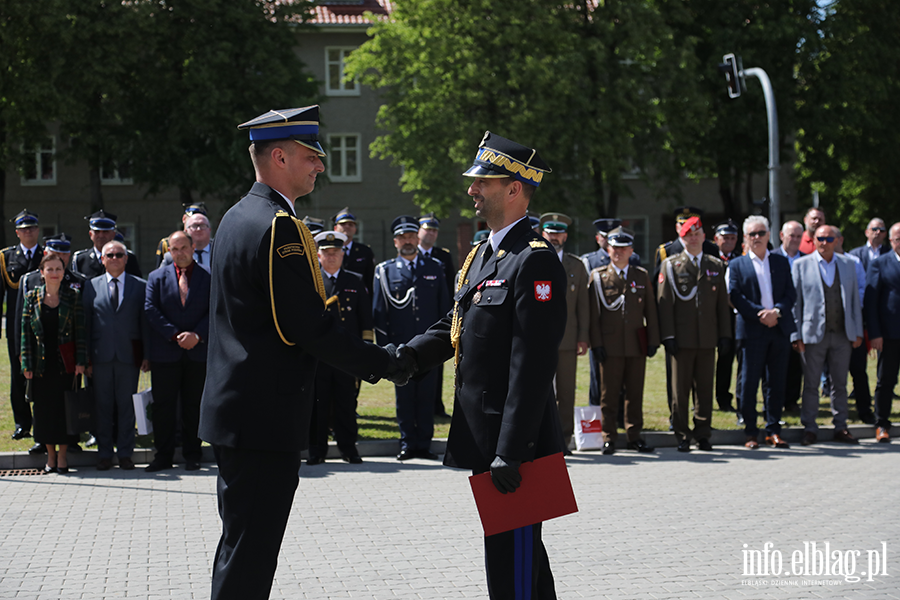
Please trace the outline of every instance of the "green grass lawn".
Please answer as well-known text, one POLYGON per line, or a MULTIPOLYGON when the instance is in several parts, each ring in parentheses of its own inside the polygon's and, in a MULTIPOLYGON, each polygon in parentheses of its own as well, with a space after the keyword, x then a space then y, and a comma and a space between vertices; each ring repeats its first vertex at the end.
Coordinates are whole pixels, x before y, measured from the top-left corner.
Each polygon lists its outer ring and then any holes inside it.
MULTIPOLYGON (((359 399, 359 412, 360 439, 399 439, 395 416, 394 386, 390 382, 382 381, 375 385, 362 384, 359 399)), ((665 369, 662 351, 648 361, 644 397, 644 418, 645 430, 667 431, 669 418, 665 390, 665 369)), ((0 363, 0 451, 26 451, 34 442, 30 439, 15 441, 9 439, 14 427, 9 400, 9 362, 4 358, 0 363)), ((577 371, 576 404, 582 406, 588 405, 589 371, 588 357, 579 357, 577 371)), ((444 365, 443 400, 448 412, 452 412, 453 402, 453 360, 444 365)), ((740 429, 733 414, 714 410, 712 426, 717 429, 740 429)), ((437 418, 435 424, 435 438, 445 438, 449 432, 450 418, 437 418)), ((830 427, 831 417, 827 399, 822 399, 818 420, 821 426, 830 427)), ((874 391, 876 362, 873 358, 867 363, 871 390, 874 391)), ((137 447, 152 447, 151 436, 138 436, 137 447)), ((799 416, 787 414, 784 418, 790 427, 800 426, 799 416)), ((850 423, 859 423, 855 409, 855 402, 850 400, 850 423)), ((893 420, 900 420, 900 401, 894 401, 892 413, 893 420)), ((140 390, 150 386, 150 374, 141 374, 140 390)))

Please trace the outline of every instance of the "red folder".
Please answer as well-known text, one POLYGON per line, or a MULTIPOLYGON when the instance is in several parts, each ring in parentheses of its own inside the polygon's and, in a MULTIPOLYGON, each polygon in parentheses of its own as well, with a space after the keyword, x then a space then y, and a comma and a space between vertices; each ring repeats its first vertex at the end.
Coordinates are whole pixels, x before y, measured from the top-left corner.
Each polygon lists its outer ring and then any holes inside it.
POLYGON ((521 485, 515 492, 504 494, 498 491, 492 482, 490 472, 474 475, 469 478, 486 537, 576 512, 578 511, 574 494, 568 474, 563 453, 559 453, 522 464, 519 471, 522 478, 521 485))

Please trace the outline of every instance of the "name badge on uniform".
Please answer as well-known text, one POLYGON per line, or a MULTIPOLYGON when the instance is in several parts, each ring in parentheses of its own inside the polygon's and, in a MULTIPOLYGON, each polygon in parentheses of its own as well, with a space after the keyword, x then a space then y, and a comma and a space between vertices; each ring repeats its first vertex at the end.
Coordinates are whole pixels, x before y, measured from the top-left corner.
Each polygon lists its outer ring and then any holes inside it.
POLYGON ((437 276, 435 275, 425 275, 424 274, 423 279, 428 280, 433 280, 437 279, 437 276))

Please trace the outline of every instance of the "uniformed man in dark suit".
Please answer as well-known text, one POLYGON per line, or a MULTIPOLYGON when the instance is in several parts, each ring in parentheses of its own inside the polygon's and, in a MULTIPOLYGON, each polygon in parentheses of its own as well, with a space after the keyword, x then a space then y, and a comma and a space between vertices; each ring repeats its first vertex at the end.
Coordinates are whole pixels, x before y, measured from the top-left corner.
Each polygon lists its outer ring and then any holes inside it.
MULTIPOLYGON (((208 218, 208 212, 204 202, 196 202, 192 203, 184 203, 184 212, 182 216, 182 225, 184 225, 188 219, 195 214, 202 214, 208 218)), ((156 269, 164 262, 166 254, 168 251, 168 237, 164 237, 159 241, 156 253, 156 269)))
MULTIPOLYGON (((73 289, 80 295, 85 281, 68 268, 71 256, 71 239, 65 232, 44 238, 44 244, 43 255, 55 254, 61 258, 66 268, 61 285, 73 289)), ((42 284, 41 273, 36 269, 20 277, 14 308, 14 313, 7 321, 12 331, 11 338, 20 340, 21 332, 21 318, 27 293, 42 284)), ((69 441, 68 452, 81 452, 80 435, 73 435, 69 441)), ((32 454, 46 453, 46 449, 43 444, 37 443, 28 452, 32 454)), ((18 364, 21 349, 17 349, 16 360, 18 364)))
MULTIPOLYGON (((566 322, 566 273, 550 245, 533 231, 526 214, 529 201, 549 167, 534 150, 487 131, 482 141, 473 165, 464 175, 475 178, 467 191, 474 200, 476 213, 491 229, 491 238, 472 249, 461 270, 460 285, 455 295, 453 311, 400 351, 415 360, 420 370, 429 369, 455 356, 457 368, 454 409, 444 465, 491 473, 494 485, 503 493, 513 493, 520 483, 519 464, 564 451, 553 387, 558 350, 566 322)), ((555 598, 553 578, 541 535, 541 523, 484 538, 489 596, 493 599, 520 598, 555 598)))
MULTIPOLYGON (((452 297, 454 290, 456 271, 451 251, 446 248, 435 246, 440 228, 440 222, 432 212, 419 218, 418 246, 419 254, 424 257, 433 257, 442 263, 448 290, 448 297, 452 297)), ((443 364, 436 368, 437 374, 437 379, 434 412, 435 416, 449 417, 444 407, 442 398, 443 378, 443 364)))
MULTIPOLYGON (((374 280, 373 307, 374 326, 378 343, 404 344, 425 330, 449 311, 450 303, 442 265, 437 259, 420 257, 417 247, 419 224, 417 219, 411 216, 400 216, 393 221, 394 244, 398 251, 398 257, 383 262, 377 266, 374 280)), ((400 449, 396 459, 402 461, 414 458, 438 459, 430 449, 434 425, 434 408, 438 371, 433 369, 406 385, 396 387, 396 407, 400 436, 400 449)))
MULTIPOLYGON (((737 342, 730 352, 721 352, 717 353, 716 372, 715 396, 719 409, 723 411, 734 412, 735 410, 731 403, 734 396, 730 390, 733 364, 740 351, 740 342, 737 342)), ((741 250, 738 244, 738 225, 731 219, 726 219, 715 226, 714 241, 719 251, 718 256, 725 264, 727 269, 729 261, 741 255, 741 250)), ((736 319, 734 310, 731 310, 731 330, 734 339, 736 319)), ((741 362, 739 358, 737 365, 737 381, 741 380, 741 362)))
POLYGON ((12 439, 17 440, 31 437, 32 417, 30 408, 25 397, 25 379, 18 360, 20 349, 19 338, 11 334, 14 328, 11 324, 14 320, 17 294, 21 277, 27 273, 37 268, 43 256, 43 249, 38 242, 39 238, 39 226, 38 215, 25 209, 16 215, 13 220, 19 244, 5 248, 0 253, 0 268, 6 303, 5 315, 7 326, 6 331, 10 364, 10 399, 15 425, 12 439))
POLYGON ((324 171, 323 151, 318 141, 318 106, 269 112, 238 127, 250 130, 250 152, 257 178, 249 193, 225 214, 219 227, 212 272, 207 376, 201 406, 199 437, 213 445, 218 465, 218 507, 224 526, 213 564, 212 600, 268 598, 298 478, 301 451, 307 448, 317 363, 320 359, 370 383, 400 370, 395 355, 344 330, 332 314, 325 311, 325 292, 312 235, 295 215, 294 201, 312 191, 318 174, 324 171))
MULTIPOLYGON (((103 246, 115 238, 117 216, 102 209, 85 218, 89 223, 89 235, 92 241, 92 247, 78 251, 73 255, 70 267, 74 272, 85 280, 91 279, 107 272, 100 259, 103 246)), ((137 258, 132 251, 126 249, 128 255, 125 272, 140 278, 142 274, 137 258)))
POLYGON ((342 268, 362 275, 370 295, 373 291, 373 283, 375 268, 374 254, 370 247, 354 239, 358 229, 356 217, 350 212, 349 207, 344 207, 333 217, 334 231, 339 231, 348 237, 344 249, 345 255, 342 268))
MULTIPOLYGON (((331 424, 342 461, 360 465, 363 461, 356 446, 358 428, 356 411, 360 381, 355 377, 323 362, 317 367, 315 401, 311 423, 308 465, 322 464, 327 456, 329 431, 331 424)), ((326 310, 349 332, 368 342, 374 342, 371 300, 360 275, 341 268, 344 253, 342 249, 347 236, 339 232, 322 230, 315 237, 326 296, 326 310)))
POLYGON ((701 450, 713 450, 710 442, 715 355, 716 347, 723 353, 733 344, 730 321, 732 311, 726 287, 725 264, 719 259, 704 253, 702 249, 705 238, 700 218, 695 216, 685 221, 680 232, 683 251, 663 261, 658 279, 658 304, 661 341, 672 358, 672 376, 669 386, 672 391, 672 424, 678 443, 678 451, 689 452, 691 439, 695 437, 701 450), (695 392, 693 432, 689 426, 687 417, 692 388, 695 392))
POLYGON ((591 271, 590 329, 591 343, 599 364, 601 387, 601 409, 604 443, 603 454, 609 455, 615 453, 620 398, 624 389, 624 419, 628 448, 647 453, 654 451, 641 437, 643 422, 642 405, 646 359, 655 355, 660 342, 657 309, 649 274, 645 269, 629 264, 633 248, 633 233, 626 228, 618 227, 607 233, 611 263, 591 271))

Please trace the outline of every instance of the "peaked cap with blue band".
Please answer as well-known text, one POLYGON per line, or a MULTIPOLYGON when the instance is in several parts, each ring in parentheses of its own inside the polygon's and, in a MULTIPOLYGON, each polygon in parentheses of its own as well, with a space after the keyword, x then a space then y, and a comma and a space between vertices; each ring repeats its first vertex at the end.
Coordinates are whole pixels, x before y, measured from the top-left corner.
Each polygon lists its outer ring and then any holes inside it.
POLYGON ((27 210, 28 209, 24 209, 11 220, 15 223, 15 229, 34 227, 39 225, 38 215, 27 210))
POLYGON ((106 212, 102 209, 100 210, 85 218, 85 219, 89 220, 89 226, 91 230, 98 231, 108 231, 116 229, 117 216, 111 213, 106 212))
POLYGON ((440 229, 440 224, 439 220, 435 217, 433 212, 422 216, 419 219, 419 224, 421 228, 428 229, 440 229))
POLYGON ((238 126, 238 130, 248 129, 250 138, 252 142, 290 139, 316 152, 320 156, 326 156, 324 151, 318 140, 319 126, 319 105, 308 106, 308 107, 272 110, 238 126))
POLYGON ((550 167, 541 159, 536 150, 529 148, 490 132, 486 131, 478 150, 473 165, 463 175, 468 177, 485 178, 492 178, 513 177, 524 183, 530 184, 536 187, 540 185, 543 175, 551 172, 550 167))
POLYGON ((193 203, 183 203, 184 211, 186 215, 201 214, 208 217, 208 211, 206 206, 204 202, 195 202, 193 203))
POLYGON ((602 235, 607 235, 612 230, 620 226, 622 220, 614 218, 602 218, 592 221, 595 227, 597 232, 602 235))
POLYGON ((334 224, 337 224, 347 222, 351 222, 356 223, 357 221, 356 217, 351 213, 349 207, 344 207, 333 216, 332 220, 334 224))
POLYGON ((403 215, 396 218, 392 223, 392 230, 394 236, 409 232, 418 232, 419 228, 419 223, 417 218, 407 215, 403 215))
POLYGON ((52 236, 44 237, 44 246, 48 249, 58 253, 67 253, 71 252, 71 237, 64 233, 62 233, 52 236))

